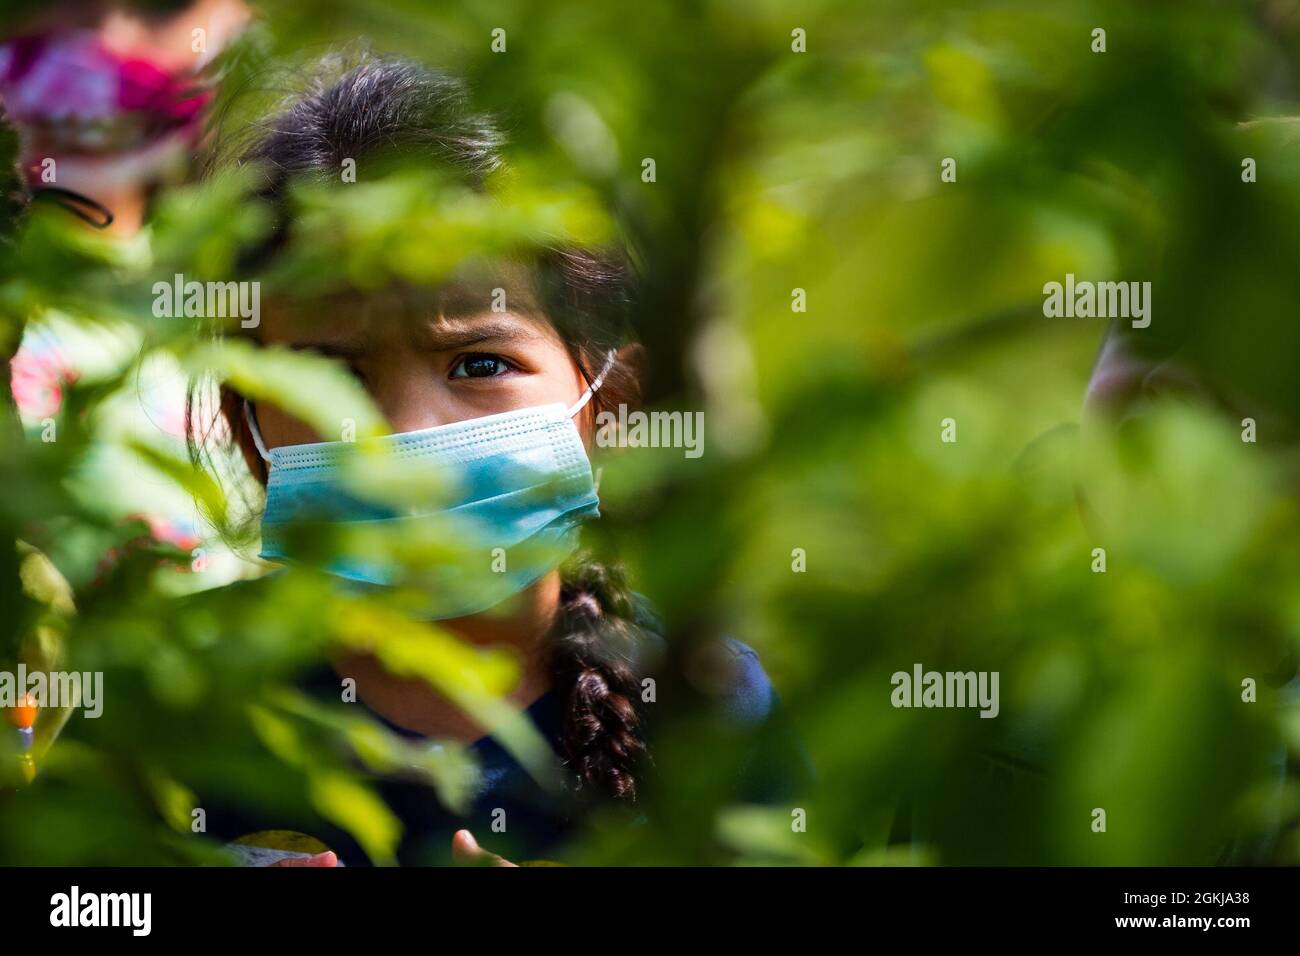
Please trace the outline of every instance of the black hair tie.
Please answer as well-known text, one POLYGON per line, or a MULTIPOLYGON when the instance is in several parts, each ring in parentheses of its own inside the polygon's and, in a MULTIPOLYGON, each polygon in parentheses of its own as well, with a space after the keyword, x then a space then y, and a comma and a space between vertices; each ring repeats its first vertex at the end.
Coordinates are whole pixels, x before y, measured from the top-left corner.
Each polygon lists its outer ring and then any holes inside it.
POLYGON ((31 192, 33 200, 46 196, 96 229, 104 229, 115 220, 111 211, 101 203, 83 194, 57 186, 41 186, 31 192))

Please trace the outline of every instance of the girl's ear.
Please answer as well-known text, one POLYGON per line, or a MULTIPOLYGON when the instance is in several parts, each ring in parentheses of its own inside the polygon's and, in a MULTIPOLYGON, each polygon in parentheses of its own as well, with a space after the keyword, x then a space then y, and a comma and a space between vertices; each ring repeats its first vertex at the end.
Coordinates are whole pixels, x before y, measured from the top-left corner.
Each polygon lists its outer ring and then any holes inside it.
POLYGON ((265 486, 267 479, 266 464, 261 457, 254 442, 243 413, 244 398, 229 388, 223 388, 222 408, 230 433, 232 442, 236 445, 244 462, 252 475, 265 486))
POLYGON ((238 445, 241 455, 251 474, 265 486, 268 476, 266 463, 259 454, 241 414, 234 426, 235 439, 238 445))
POLYGON ((640 343, 630 343, 619 348, 614 355, 614 363, 603 384, 583 411, 579 430, 589 450, 595 440, 597 416, 603 411, 616 413, 618 405, 626 405, 631 411, 640 407, 640 385, 648 353, 640 343))
POLYGON ((626 370, 627 377, 631 379, 636 391, 639 397, 640 383, 643 381, 649 354, 641 343, 635 342, 624 345, 616 351, 616 365, 626 370))
POLYGON ((644 346, 638 342, 631 342, 620 347, 616 353, 616 359, 621 363, 625 363, 639 366, 644 359, 646 352, 644 346))

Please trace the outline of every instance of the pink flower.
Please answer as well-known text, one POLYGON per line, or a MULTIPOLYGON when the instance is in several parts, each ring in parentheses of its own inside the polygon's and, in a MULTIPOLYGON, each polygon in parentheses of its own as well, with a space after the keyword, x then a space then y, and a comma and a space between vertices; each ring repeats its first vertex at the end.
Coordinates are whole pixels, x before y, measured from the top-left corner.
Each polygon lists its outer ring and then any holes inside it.
POLYGON ((170 544, 183 551, 191 551, 201 545, 201 539, 192 523, 154 514, 136 514, 129 517, 145 522, 150 527, 150 534, 153 540, 170 544))
POLYGON ((12 394, 23 417, 42 419, 56 414, 61 406, 64 387, 76 381, 78 374, 61 350, 49 339, 39 339, 24 343, 10 362, 12 394))
POLYGON ((77 146, 76 152, 133 151, 174 133, 197 135, 202 110, 212 96, 187 74, 173 73, 150 60, 122 55, 106 47, 94 31, 78 30, 19 38, 0 44, 0 96, 15 123, 65 146, 77 146))

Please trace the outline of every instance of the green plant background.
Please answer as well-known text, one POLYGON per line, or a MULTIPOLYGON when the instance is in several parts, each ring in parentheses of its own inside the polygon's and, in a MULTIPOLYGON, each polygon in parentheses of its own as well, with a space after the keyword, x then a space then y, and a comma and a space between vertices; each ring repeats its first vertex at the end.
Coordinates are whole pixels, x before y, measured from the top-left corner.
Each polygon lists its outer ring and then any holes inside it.
MULTIPOLYGON (((1164 406, 1118 435, 1079 427, 1082 395, 1106 322, 1042 316, 1042 284, 1066 275, 1153 283, 1151 337, 1288 422, 1300 407, 1300 181, 1295 70, 1300 18, 1287 4, 1208 2, 700 2, 268 2, 255 4, 262 20, 222 57, 222 112, 233 122, 260 109, 258 77, 358 37, 467 76, 479 104, 507 118, 514 178, 500 186, 509 200, 439 219, 439 184, 414 173, 340 192, 302 191, 309 240, 268 286, 294 295, 325 276, 364 290, 394 279, 435 281, 463 256, 553 237, 623 234, 646 269, 637 327, 652 359, 648 404, 705 412, 705 456, 644 450, 601 461, 604 520, 588 534, 593 548, 619 554, 664 616, 671 646, 727 632, 757 647, 818 772, 804 833, 791 832, 791 808, 730 805, 700 714, 665 700, 663 822, 634 832, 599 822, 564 858, 592 862, 1182 864, 1237 858, 1297 862, 1296 788, 1280 762, 1300 749, 1300 724, 1280 688, 1295 672, 1300 599, 1294 446, 1279 428, 1243 444, 1236 418, 1195 406, 1164 406), (890 675, 920 662, 929 669, 999 671, 1002 714, 892 708, 890 675), (943 158, 957 158, 957 182, 940 182, 943 158), (507 53, 490 52, 495 27, 507 29, 507 53), (1242 158, 1257 160, 1258 182, 1242 182, 1242 158), (1107 30, 1107 52, 1091 52, 1095 27, 1107 30), (1093 832, 1093 808, 1107 810, 1107 833, 1093 832), (807 53, 791 51, 793 29, 806 30, 807 53), (1243 679, 1258 682, 1258 701, 1242 702, 1243 679), (793 289, 806 290, 807 312, 791 311, 793 289), (1106 548, 1107 572, 1092 572, 1096 547, 1106 548), (642 159, 655 159, 656 181, 642 182, 642 159), (949 417, 959 440, 939 441, 949 417)), ((326 583, 301 575, 214 589, 249 570, 211 533, 209 570, 191 571, 192 553, 156 543, 141 548, 129 473, 175 503, 197 495, 238 536, 244 491, 192 470, 174 440, 122 425, 146 370, 218 374, 325 422, 365 407, 346 375, 326 362, 214 345, 194 320, 153 317, 151 284, 176 274, 222 277, 267 222, 236 174, 161 195, 144 236, 125 246, 89 234, 56 209, 37 205, 0 245, 0 337, 11 355, 26 327, 43 322, 115 343, 108 361, 67 388, 50 444, 33 421, 0 433, 0 535, 25 544, 0 560, 0 655, 105 672, 105 716, 72 719, 49 751, 56 715, 42 714, 39 777, 0 795, 0 863, 169 864, 212 859, 189 825, 200 792, 240 792, 273 809, 307 801, 353 832, 379 862, 391 858, 398 829, 348 752, 372 769, 417 763, 435 799, 463 805, 468 754, 421 755, 367 720, 313 707, 290 690, 293 670, 356 631, 383 631, 409 668, 483 713, 531 761, 538 744, 497 705, 514 666, 370 604, 341 610, 326 583)))

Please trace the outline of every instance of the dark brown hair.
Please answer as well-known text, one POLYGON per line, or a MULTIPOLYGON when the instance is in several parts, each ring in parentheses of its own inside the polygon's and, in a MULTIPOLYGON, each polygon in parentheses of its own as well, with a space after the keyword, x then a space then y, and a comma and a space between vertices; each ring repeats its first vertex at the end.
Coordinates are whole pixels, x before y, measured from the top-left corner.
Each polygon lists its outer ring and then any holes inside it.
MULTIPOLYGON (((260 193, 277 220, 269 239, 244 259, 248 269, 264 264, 291 239, 287 192, 290 182, 304 178, 335 182, 344 159, 383 153, 409 163, 433 164, 476 189, 501 163, 502 138, 490 118, 472 109, 461 81, 408 60, 345 53, 320 62, 307 89, 270 118, 231 140, 218 140, 216 165, 258 165, 267 177, 260 193)), ((548 656, 556 688, 567 700, 561 748, 579 784, 616 798, 631 799, 636 796, 638 768, 646 754, 639 709, 640 684, 636 669, 641 635, 632 597, 620 568, 603 565, 581 552, 562 567, 561 607, 549 637, 548 656)), ((610 350, 628 342, 631 281, 624 255, 573 247, 542 250, 532 266, 543 309, 589 382, 600 371, 610 350)), ((217 408, 204 404, 199 388, 191 386, 185 423, 192 461, 212 469, 215 445, 232 446, 264 485, 266 474, 241 414, 242 397, 222 385, 217 408)), ((640 400, 636 372, 619 361, 592 399, 593 414, 640 400)))

